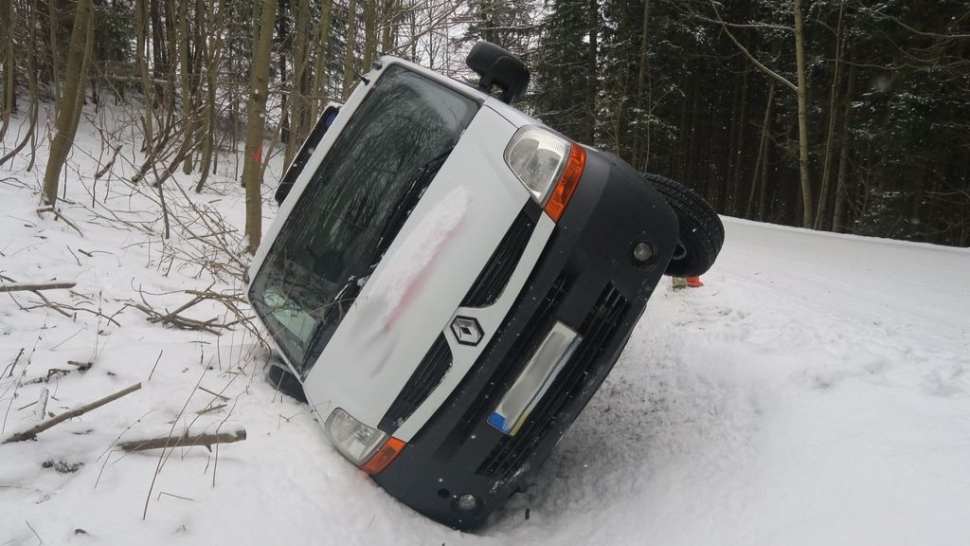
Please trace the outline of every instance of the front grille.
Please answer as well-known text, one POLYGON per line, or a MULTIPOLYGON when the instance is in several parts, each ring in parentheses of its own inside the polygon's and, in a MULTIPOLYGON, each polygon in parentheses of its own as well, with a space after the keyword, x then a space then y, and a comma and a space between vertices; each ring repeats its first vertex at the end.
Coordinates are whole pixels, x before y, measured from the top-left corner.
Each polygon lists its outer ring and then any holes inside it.
POLYGON ((629 303, 610 282, 603 291, 584 321, 578 332, 583 339, 567 366, 559 375, 518 432, 514 437, 504 436, 477 470, 477 474, 504 480, 514 474, 526 461, 547 434, 562 424, 559 418, 577 398, 584 399, 583 392, 588 377, 596 372, 596 367, 603 362, 601 357, 610 345, 629 308, 629 303))
POLYGON ((494 304, 502 293, 517 265, 530 239, 536 225, 536 221, 529 212, 527 205, 518 215, 461 303, 462 307, 480 308, 494 304))
POLYGON ((380 430, 389 434, 393 433, 425 400, 438 385, 452 364, 452 355, 444 335, 439 335, 414 372, 400 393, 381 420, 378 426, 380 430))
MULTIPOLYGON (((567 290, 567 278, 563 273, 552 284, 546 295, 507 353, 505 358, 499 363, 487 384, 465 412, 457 425, 451 432, 436 453, 439 458, 449 459, 470 435, 472 431, 487 415, 494 405, 496 399, 509 387, 528 360, 521 355, 532 355, 554 322, 556 309, 567 290)), ((479 358, 484 359, 491 353, 487 349, 479 358)), ((463 392, 463 384, 455 392, 463 392)), ((496 336, 493 341, 497 341, 501 336, 496 336)))

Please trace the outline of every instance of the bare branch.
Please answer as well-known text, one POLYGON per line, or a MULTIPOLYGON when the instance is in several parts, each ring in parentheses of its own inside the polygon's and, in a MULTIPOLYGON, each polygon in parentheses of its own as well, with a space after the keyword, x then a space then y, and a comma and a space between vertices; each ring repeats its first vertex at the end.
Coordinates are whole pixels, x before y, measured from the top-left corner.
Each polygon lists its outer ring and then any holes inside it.
POLYGON ((730 31, 726 22, 722 19, 715 3, 711 0, 711 4, 717 17, 717 21, 721 24, 724 32, 739 49, 757 68, 770 77, 794 91, 798 90, 797 86, 782 76, 773 71, 755 58, 734 36, 730 31))
POLYGON ((138 440, 123 442, 117 445, 123 450, 129 452, 134 452, 155 449, 163 449, 180 447, 203 446, 208 447, 215 444, 240 442, 247 439, 247 434, 244 428, 236 431, 216 434, 202 434, 190 436, 186 433, 178 437, 169 436, 145 440, 138 440))
POLYGON ((790 32, 794 32, 794 28, 788 26, 766 23, 755 22, 749 23, 736 23, 726 22, 722 20, 712 19, 703 16, 692 12, 690 16, 702 21, 711 23, 725 25, 734 28, 747 28, 773 30, 780 30, 790 32))
POLYGON ((76 231, 83 236, 83 232, 75 223, 65 216, 60 212, 52 205, 42 206, 35 211, 39 214, 45 212, 50 212, 54 214, 58 218, 62 220, 76 231))
POLYGON ((12 435, 0 443, 5 444, 23 441, 34 438, 38 434, 55 426, 60 423, 81 415, 125 396, 142 388, 140 382, 118 392, 81 407, 65 412, 26 431, 12 435))
POLYGON ((75 282, 65 281, 51 281, 53 282, 39 283, 16 283, 0 284, 0 293, 20 291, 34 291, 60 289, 70 289, 77 285, 75 282))

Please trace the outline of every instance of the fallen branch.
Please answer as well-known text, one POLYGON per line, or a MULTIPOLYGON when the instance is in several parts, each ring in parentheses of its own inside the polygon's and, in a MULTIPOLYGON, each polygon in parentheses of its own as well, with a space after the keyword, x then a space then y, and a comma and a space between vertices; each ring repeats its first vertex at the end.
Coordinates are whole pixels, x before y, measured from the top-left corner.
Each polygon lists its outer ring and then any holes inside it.
POLYGON ((228 405, 224 404, 219 404, 221 405, 211 406, 207 408, 196 412, 197 415, 202 415, 225 408, 228 405))
POLYGON ((114 149, 113 157, 111 159, 104 167, 95 174, 95 180, 99 179, 109 172, 112 168, 122 147, 119 143, 114 149))
POLYGON ((215 444, 233 443, 246 440, 248 436, 243 428, 234 432, 192 435, 184 434, 178 437, 166 437, 144 440, 129 441, 120 443, 118 447, 127 452, 134 452, 155 449, 163 449, 181 447, 203 446, 208 447, 215 444))
POLYGON ((144 292, 138 289, 142 303, 133 302, 131 305, 144 313, 147 317, 148 322, 171 326, 177 329, 186 330, 199 330, 208 332, 220 336, 220 330, 229 330, 235 325, 248 319, 236 305, 236 301, 242 301, 240 297, 208 291, 183 291, 193 296, 193 298, 170 313, 166 308, 164 313, 157 310, 150 305, 144 296, 144 292), (226 322, 217 322, 218 316, 204 321, 181 316, 181 313, 196 305, 206 301, 214 301, 220 303, 235 316, 237 320, 226 322))
POLYGON ((60 314, 68 318, 72 318, 71 314, 61 309, 55 304, 46 298, 42 292, 37 290, 33 290, 32 293, 40 297, 46 307, 48 307, 54 310, 60 314))
POLYGON ((26 431, 15 434, 4 440, 0 444, 4 444, 18 442, 28 440, 36 437, 36 435, 65 421, 79 416, 125 396, 142 388, 140 382, 118 392, 76 409, 61 414, 26 431))
POLYGON ((24 382, 23 385, 29 385, 43 383, 48 383, 52 377, 57 377, 66 375, 70 373, 75 370, 62 369, 58 368, 52 368, 47 371, 46 375, 41 376, 24 382))
POLYGON ((75 366, 75 369, 50 368, 45 375, 24 382, 23 384, 26 385, 44 383, 48 383, 51 378, 67 375, 75 371, 82 372, 82 373, 88 370, 93 366, 93 362, 78 362, 70 360, 66 362, 70 365, 75 366))
POLYGON ((177 329, 184 330, 199 330, 218 335, 220 334, 214 327, 226 328, 226 325, 219 324, 215 324, 216 317, 205 322, 187 318, 162 315, 151 308, 142 304, 134 303, 133 306, 147 315, 149 323, 156 323, 167 324, 177 329))
POLYGON ((59 289, 70 289, 77 285, 75 282, 69 282, 65 281, 61 282, 55 281, 44 283, 16 283, 0 284, 0 293, 19 291, 33 291, 59 289))
POLYGON ((0 379, 6 374, 7 378, 12 377, 15 368, 20 358, 24 352, 24 347, 21 347, 16 357, 12 363, 5 368, 3 373, 0 373, 0 379), (9 375, 7 373, 9 369, 9 375))
POLYGON ((83 231, 72 221, 60 212, 52 205, 46 205, 38 208, 36 212, 39 214, 45 212, 50 212, 54 214, 58 218, 62 220, 76 231, 83 236, 83 231))
POLYGON ((223 395, 210 390, 203 387, 199 386, 199 389, 224 401, 229 401, 229 398, 223 395))
MULTIPOLYGON (((102 318, 115 325, 121 327, 120 323, 113 318, 115 316, 124 310, 127 306, 126 305, 110 316, 106 315, 98 311, 93 310, 80 307, 72 306, 55 302, 46 302, 48 303, 25 307, 21 307, 22 310, 31 310, 42 307, 49 307, 59 312, 62 310, 70 310, 76 312, 80 312, 89 313, 102 318)), ((40 295, 36 291, 35 294, 40 295)))

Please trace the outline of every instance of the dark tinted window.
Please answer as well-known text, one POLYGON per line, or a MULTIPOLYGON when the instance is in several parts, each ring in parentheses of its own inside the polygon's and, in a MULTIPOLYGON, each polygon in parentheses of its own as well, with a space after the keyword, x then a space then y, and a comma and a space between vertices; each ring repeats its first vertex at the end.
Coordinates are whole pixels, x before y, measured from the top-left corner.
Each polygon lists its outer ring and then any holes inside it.
POLYGON ((276 204, 281 204, 291 190, 296 180, 325 134, 335 119, 339 111, 339 106, 328 106, 325 110, 309 135, 302 145, 280 182, 275 195, 276 204))

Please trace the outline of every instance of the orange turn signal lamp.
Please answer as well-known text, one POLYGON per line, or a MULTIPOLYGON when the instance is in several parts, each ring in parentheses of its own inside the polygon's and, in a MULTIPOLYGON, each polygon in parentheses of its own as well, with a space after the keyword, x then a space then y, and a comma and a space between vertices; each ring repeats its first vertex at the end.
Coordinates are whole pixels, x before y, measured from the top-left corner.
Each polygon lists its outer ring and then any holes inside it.
POLYGON ((369 458, 367 462, 360 467, 370 475, 377 475, 382 471, 399 455, 406 445, 404 441, 391 436, 378 451, 374 455, 369 458))
POLYGON ((546 213, 557 223, 577 188, 585 167, 586 159, 586 153, 584 147, 572 142, 568 159, 560 177, 546 203, 545 208, 546 213))

